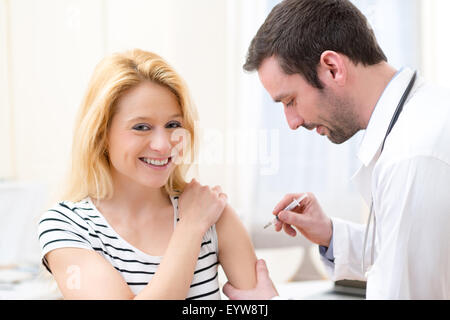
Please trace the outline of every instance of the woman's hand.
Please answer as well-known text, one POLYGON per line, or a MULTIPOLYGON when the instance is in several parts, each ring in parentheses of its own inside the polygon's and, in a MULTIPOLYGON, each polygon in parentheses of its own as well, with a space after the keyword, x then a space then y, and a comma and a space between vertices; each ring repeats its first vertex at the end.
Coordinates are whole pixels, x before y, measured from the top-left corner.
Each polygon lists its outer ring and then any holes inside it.
POLYGON ((220 185, 213 188, 207 186, 203 186, 194 179, 185 187, 185 188, 179 199, 179 204, 180 222, 186 223, 192 226, 198 226, 203 234, 214 224, 216 223, 224 210, 227 202, 227 195, 221 191, 220 185))

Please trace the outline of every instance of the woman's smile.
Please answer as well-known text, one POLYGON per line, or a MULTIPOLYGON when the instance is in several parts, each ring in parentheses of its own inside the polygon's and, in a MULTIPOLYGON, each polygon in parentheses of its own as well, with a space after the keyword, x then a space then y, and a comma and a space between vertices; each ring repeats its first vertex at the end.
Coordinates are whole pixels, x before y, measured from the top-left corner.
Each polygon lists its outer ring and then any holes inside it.
POLYGON ((169 166, 171 162, 171 157, 165 158, 150 158, 142 157, 138 159, 147 167, 151 168, 155 170, 166 170, 169 166))

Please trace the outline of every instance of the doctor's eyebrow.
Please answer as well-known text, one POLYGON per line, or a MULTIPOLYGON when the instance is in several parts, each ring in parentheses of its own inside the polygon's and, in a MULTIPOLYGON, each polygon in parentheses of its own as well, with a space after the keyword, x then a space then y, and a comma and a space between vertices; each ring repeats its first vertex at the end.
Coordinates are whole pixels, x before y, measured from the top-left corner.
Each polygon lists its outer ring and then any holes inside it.
POLYGON ((283 101, 282 100, 289 96, 291 94, 281 94, 279 95, 274 98, 273 99, 275 103, 279 103, 283 101))

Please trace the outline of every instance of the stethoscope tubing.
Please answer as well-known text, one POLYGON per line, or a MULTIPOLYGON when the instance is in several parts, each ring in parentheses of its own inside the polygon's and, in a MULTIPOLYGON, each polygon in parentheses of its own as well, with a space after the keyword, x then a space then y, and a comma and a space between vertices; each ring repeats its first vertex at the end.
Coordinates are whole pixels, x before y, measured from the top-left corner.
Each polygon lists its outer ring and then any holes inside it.
MULTIPOLYGON (((391 120, 383 141, 381 148, 380 155, 383 151, 386 140, 392 129, 397 121, 399 116, 403 109, 403 107, 411 91, 416 79, 417 71, 415 71, 409 83, 402 96, 391 120)), ((376 225, 376 217, 374 213, 373 206, 373 197, 371 197, 371 202, 369 215, 367 224, 366 225, 363 247, 362 254, 362 271, 364 274, 365 266, 365 257, 367 242, 368 235, 372 217, 373 215, 374 222, 371 251, 371 260, 369 266, 373 265, 374 261, 374 249, 375 245, 376 225)))

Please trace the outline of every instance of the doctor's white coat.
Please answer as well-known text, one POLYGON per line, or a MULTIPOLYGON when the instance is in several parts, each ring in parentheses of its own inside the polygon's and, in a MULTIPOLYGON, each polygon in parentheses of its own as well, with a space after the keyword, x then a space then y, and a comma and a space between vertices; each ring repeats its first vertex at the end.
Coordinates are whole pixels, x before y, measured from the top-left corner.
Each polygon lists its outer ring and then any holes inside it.
POLYGON ((358 155, 362 163, 361 167, 352 179, 360 191, 369 207, 372 199, 376 223, 374 245, 372 241, 372 226, 369 232, 365 258, 366 266, 362 269, 362 256, 365 231, 365 226, 333 218, 333 241, 334 263, 322 258, 333 280, 348 279, 367 280, 366 299, 450 299, 450 90, 435 88, 424 83, 423 79, 418 78, 398 120, 386 141, 383 151, 380 156, 381 145, 394 112, 413 74, 412 70, 406 68, 401 70, 388 85, 377 103, 363 138, 358 155), (374 252, 374 262, 370 267, 372 249, 374 252))

